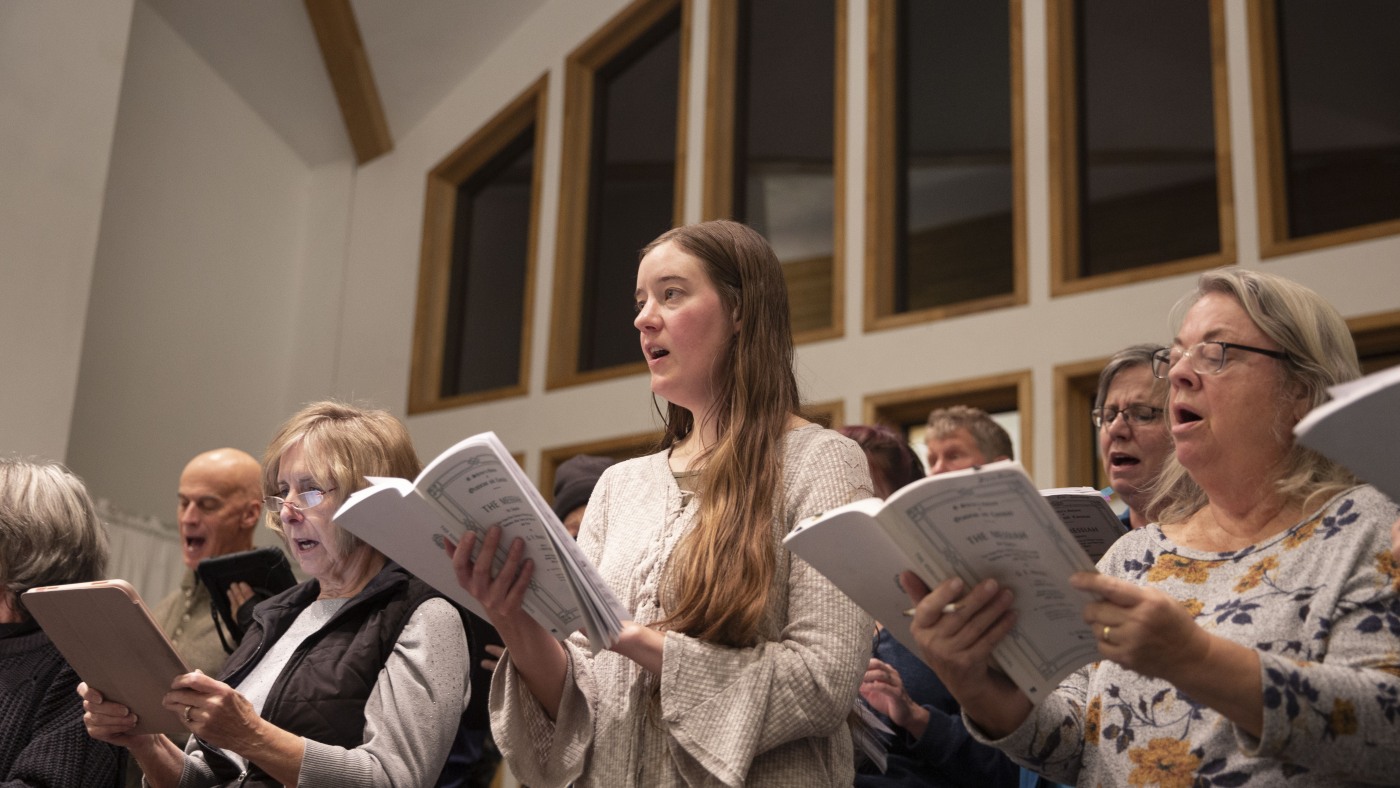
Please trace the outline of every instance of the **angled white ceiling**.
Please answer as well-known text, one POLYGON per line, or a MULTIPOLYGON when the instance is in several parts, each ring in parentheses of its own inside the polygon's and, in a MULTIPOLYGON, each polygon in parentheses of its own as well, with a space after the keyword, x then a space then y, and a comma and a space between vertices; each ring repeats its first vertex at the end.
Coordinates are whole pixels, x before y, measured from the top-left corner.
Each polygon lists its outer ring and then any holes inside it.
MULTIPOLYGON (((311 166, 352 156, 348 137, 303 3, 296 0, 230 1, 226 0, 141 0, 157 12, 311 166)), ((399 139, 414 127, 519 24, 545 2, 539 0, 351 0, 393 138, 399 139)))

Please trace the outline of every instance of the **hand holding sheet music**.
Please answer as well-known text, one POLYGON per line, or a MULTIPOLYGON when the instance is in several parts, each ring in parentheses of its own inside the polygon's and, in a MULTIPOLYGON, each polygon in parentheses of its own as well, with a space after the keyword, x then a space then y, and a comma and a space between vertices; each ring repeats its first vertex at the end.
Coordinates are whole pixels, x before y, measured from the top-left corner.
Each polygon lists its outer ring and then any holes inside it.
POLYGON ((920 653, 904 613, 909 601, 897 582, 901 571, 914 571, 930 589, 946 579, 960 578, 967 589, 990 577, 1014 593, 1019 622, 994 651, 997 664, 1035 703, 1074 670, 1098 658, 1094 633, 1081 621, 1081 610, 1090 597, 1068 585, 1071 573, 1095 569, 1079 540, 1094 546, 1112 541, 1107 529, 1119 529, 1117 519, 1097 491, 1086 494, 1061 490, 1052 491, 1067 497, 1065 511, 1072 512, 1072 526, 1063 521, 1018 463, 1003 461, 980 467, 926 478, 905 487, 885 501, 867 498, 802 522, 785 540, 785 545, 830 579, 915 653, 920 653))
POLYGON ((335 523, 358 536, 451 599, 487 619, 483 606, 459 585, 444 547, 447 539, 458 545, 469 531, 483 538, 489 528, 499 526, 504 532, 493 562, 498 569, 515 539, 524 540, 524 557, 534 562, 535 570, 523 608, 560 641, 576 630, 585 629, 594 651, 613 645, 628 614, 494 433, 488 432, 461 441, 434 459, 414 481, 370 477, 371 486, 353 493, 335 514, 335 523))

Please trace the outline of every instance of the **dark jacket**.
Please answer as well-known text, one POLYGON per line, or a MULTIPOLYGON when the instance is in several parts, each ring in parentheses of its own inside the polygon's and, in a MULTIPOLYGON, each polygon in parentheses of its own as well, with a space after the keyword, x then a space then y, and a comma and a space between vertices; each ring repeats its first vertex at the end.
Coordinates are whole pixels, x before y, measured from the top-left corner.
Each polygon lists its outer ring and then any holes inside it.
MULTIPOLYGON (((365 704, 405 625, 421 603, 442 595, 390 561, 359 593, 345 604, 321 629, 311 635, 295 650, 271 688, 261 716, 281 728, 314 741, 353 749, 363 743, 365 704)), ((320 595, 319 583, 313 578, 257 605, 251 626, 226 664, 220 680, 234 686, 243 680, 304 609, 320 595)), ((246 778, 233 762, 201 740, 200 747, 209 766, 224 784, 258 786, 279 784, 251 763, 246 778)))

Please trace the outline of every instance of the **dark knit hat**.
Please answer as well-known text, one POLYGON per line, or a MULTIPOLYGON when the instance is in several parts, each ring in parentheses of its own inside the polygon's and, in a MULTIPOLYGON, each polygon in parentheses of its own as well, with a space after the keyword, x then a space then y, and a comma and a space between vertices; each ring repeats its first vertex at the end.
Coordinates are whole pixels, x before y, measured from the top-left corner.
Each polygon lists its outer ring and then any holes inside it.
POLYGON ((604 470, 615 462, 612 458, 588 455, 577 455, 561 463, 556 470, 553 491, 553 509, 561 520, 576 508, 587 504, 595 486, 604 470))

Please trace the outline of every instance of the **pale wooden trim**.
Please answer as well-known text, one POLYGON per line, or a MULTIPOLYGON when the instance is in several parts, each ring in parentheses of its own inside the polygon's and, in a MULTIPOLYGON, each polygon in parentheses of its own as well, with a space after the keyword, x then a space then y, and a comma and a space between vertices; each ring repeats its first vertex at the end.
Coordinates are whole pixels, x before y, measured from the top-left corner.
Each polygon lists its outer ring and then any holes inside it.
POLYGON ((350 0, 303 0, 318 43, 357 162, 362 165, 393 149, 392 137, 350 0))
POLYGON ((803 418, 818 423, 822 423, 831 429, 838 429, 845 426, 845 406, 844 401, 839 399, 819 402, 804 402, 799 412, 803 418))
POLYGON ((679 72, 677 91, 677 107, 675 169, 673 180, 673 227, 685 223, 687 156, 689 140, 689 107, 691 43, 694 20, 694 4, 689 0, 681 2, 681 19, 678 32, 679 40, 678 62, 679 72))
POLYGON ((738 46, 738 8, 740 0, 711 0, 705 130, 705 163, 702 176, 703 190, 701 216, 703 220, 732 218, 733 202, 734 139, 736 132, 736 98, 738 46))
POLYGON ((1031 370, 1025 370, 888 392, 868 395, 863 400, 863 424, 893 424, 926 417, 932 409, 957 405, 969 405, 991 412, 1018 411, 1021 445, 1017 447, 1017 460, 1033 475, 1033 447, 1034 427, 1031 370))
POLYGON ((1098 486, 1099 468, 1094 441, 1086 439, 1085 427, 1096 395, 1099 375, 1110 359, 1106 358, 1056 365, 1053 374, 1053 394, 1055 406, 1055 487, 1081 486, 1098 486))
POLYGON ((655 431, 543 449, 541 455, 539 490, 547 502, 552 505, 554 481, 559 465, 572 457, 583 454, 611 457, 620 461, 644 455, 656 451, 663 436, 663 432, 655 431))
POLYGON ((868 23, 867 124, 866 164, 867 168, 865 270, 864 331, 878 331, 1028 303, 1028 248, 1026 224, 1024 70, 1022 0, 1007 0, 1009 18, 1008 55, 1010 63, 1012 194, 1012 292, 938 307, 895 314, 895 233, 898 224, 895 209, 897 116, 897 9, 895 0, 870 0, 868 23))
POLYGON ((541 189, 545 142, 544 131, 548 84, 547 75, 541 77, 430 171, 427 179, 407 411, 412 414, 463 406, 523 394, 528 392, 541 189), (447 398, 441 396, 441 379, 452 265, 452 248, 458 187, 533 124, 534 128, 532 178, 524 287, 520 357, 516 384, 447 398))
POLYGON ((1237 233, 1233 175, 1233 148, 1230 119, 1228 57, 1225 0, 1210 0, 1210 12, 1214 135, 1216 152, 1217 201, 1220 242, 1220 252, 1217 256, 1219 262, 1202 260, 1202 268, 1229 265, 1237 262, 1237 233))
POLYGON ((673 222, 679 224, 683 219, 686 128, 690 30, 692 0, 637 0, 613 18, 566 58, 560 199, 550 337, 545 386, 547 390, 633 375, 645 371, 645 361, 585 372, 578 369, 582 307, 592 141, 592 112, 595 74, 599 70, 666 15, 681 6, 679 73, 678 82, 677 152, 673 222))
POLYGON ((1261 0, 1246 4, 1250 57, 1257 212, 1259 225, 1260 257, 1276 255, 1278 243, 1287 238, 1286 201, 1282 138, 1282 125, 1278 68, 1277 27, 1273 0, 1261 0))
POLYGON ((894 276, 895 236, 897 225, 895 192, 896 186, 897 94, 898 78, 896 57, 898 48, 897 26, 898 16, 896 0, 869 0, 868 8, 866 104, 867 112, 865 158, 866 170, 865 225, 864 300, 863 329, 868 332, 882 327, 882 320, 894 312, 894 276))
POLYGON ((1058 286, 1076 278, 1076 262, 1081 256, 1078 214, 1078 130, 1077 117, 1078 95, 1076 90, 1074 0, 1046 0, 1048 153, 1049 197, 1048 201, 1052 295, 1058 286))
MULTIPOLYGON (((735 106, 737 80, 739 0, 712 0, 709 39, 708 85, 706 105, 705 142, 706 157, 703 176, 702 219, 733 218, 734 141, 738 111, 735 106)), ((832 320, 825 326, 794 332, 794 344, 800 344, 842 337, 844 330, 846 213, 844 209, 846 182, 846 84, 848 19, 847 0, 834 0, 835 34, 833 125, 833 214, 831 282, 831 302, 827 308, 832 320)))
POLYGON ((1400 328, 1400 310, 1396 310, 1359 316, 1348 319, 1347 324, 1353 335, 1371 334, 1383 331, 1387 332, 1400 328))
POLYGON ((1384 359, 1381 368, 1392 365, 1389 359, 1400 354, 1400 310, 1391 311, 1360 316, 1348 319, 1347 323, 1362 362, 1363 374, 1377 361, 1384 359))
POLYGON ((793 339, 796 344, 839 338, 845 335, 846 249, 847 227, 846 196, 847 192, 847 132, 848 102, 847 77, 849 53, 849 15, 848 0, 836 0, 834 12, 836 16, 836 40, 833 118, 834 127, 833 186, 833 214, 830 323, 826 329, 814 329, 797 333, 793 339))
POLYGON ((1050 67, 1048 106, 1050 119, 1049 135, 1051 295, 1055 297, 1120 286, 1214 268, 1237 262, 1237 243, 1229 114, 1228 81, 1224 0, 1210 0, 1211 72, 1217 203, 1219 252, 1146 265, 1126 270, 1081 277, 1077 272, 1082 251, 1079 218, 1080 212, 1078 138, 1078 106, 1074 14, 1075 0, 1047 0, 1047 31, 1050 67))
POLYGON ((1011 115, 1012 205, 1013 260, 1011 305, 1024 305, 1029 303, 1028 238, 1027 224, 1026 173, 1027 165, 1025 119, 1024 34, 1024 12, 1022 0, 1010 0, 1009 10, 1010 42, 1011 115))

